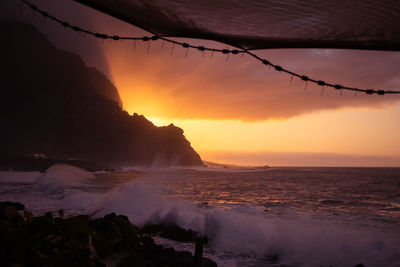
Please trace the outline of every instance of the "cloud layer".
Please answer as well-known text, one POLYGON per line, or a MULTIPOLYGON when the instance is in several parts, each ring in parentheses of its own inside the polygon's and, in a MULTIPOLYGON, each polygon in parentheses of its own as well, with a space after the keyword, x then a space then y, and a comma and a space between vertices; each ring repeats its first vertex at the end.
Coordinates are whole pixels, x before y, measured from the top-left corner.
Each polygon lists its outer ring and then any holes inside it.
MULTIPOLYGON (((148 44, 140 44, 135 53, 116 51, 114 46, 104 50, 112 73, 113 78, 120 90, 127 108, 132 109, 144 103, 149 103, 153 110, 142 110, 154 116, 171 118, 220 119, 237 119, 248 121, 275 119, 284 119, 312 112, 350 107, 381 107, 392 104, 400 99, 396 96, 373 96, 319 87, 313 84, 308 84, 296 78, 291 81, 291 77, 267 67, 250 57, 230 56, 215 54, 211 57, 210 51, 203 59, 202 52, 176 47, 173 56, 169 56, 172 49, 171 44, 165 44, 162 51, 159 43, 151 43, 150 55, 147 55, 148 44), (132 58, 124 63, 119 57, 132 58)), ((400 88, 400 53, 388 52, 337 50, 298 50, 281 50, 259 51, 258 53, 273 62, 293 71, 330 82, 361 88, 371 88, 395 90, 400 88)))

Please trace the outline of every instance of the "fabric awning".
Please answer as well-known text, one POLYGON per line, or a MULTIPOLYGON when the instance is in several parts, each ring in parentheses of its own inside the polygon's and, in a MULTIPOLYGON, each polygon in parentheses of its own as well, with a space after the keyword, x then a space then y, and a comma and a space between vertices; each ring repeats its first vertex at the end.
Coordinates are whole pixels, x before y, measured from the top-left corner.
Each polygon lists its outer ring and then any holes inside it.
POLYGON ((201 0, 74 0, 160 36, 196 38, 215 40, 241 48, 252 49, 283 48, 332 48, 386 50, 400 51, 400 2, 396 0, 311 0, 307 1, 299 0, 201 0))

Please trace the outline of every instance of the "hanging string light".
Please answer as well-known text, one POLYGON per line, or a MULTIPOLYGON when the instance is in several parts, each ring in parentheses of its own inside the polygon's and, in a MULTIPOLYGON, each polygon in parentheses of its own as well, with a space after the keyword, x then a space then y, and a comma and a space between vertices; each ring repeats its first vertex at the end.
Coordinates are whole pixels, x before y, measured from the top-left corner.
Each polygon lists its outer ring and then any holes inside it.
MULTIPOLYGON (((77 32, 86 34, 103 40, 103 41, 108 39, 113 41, 126 40, 133 40, 134 44, 133 46, 134 52, 136 47, 136 41, 139 40, 146 42, 151 41, 161 40, 164 42, 168 42, 172 44, 170 55, 172 56, 174 51, 175 45, 181 46, 187 49, 186 56, 187 57, 190 49, 196 49, 202 52, 204 57, 205 51, 210 51, 210 57, 212 57, 215 52, 227 55, 226 61, 228 59, 230 54, 236 55, 241 54, 242 57, 245 53, 246 54, 254 58, 263 64, 276 70, 276 71, 285 73, 291 75, 291 82, 295 76, 305 82, 305 91, 309 82, 316 84, 322 87, 321 96, 327 86, 341 91, 341 96, 344 89, 345 90, 354 91, 356 96, 358 92, 363 92, 369 95, 375 94, 379 95, 392 94, 400 94, 400 91, 376 89, 361 89, 353 87, 350 87, 338 84, 334 84, 321 80, 312 79, 307 76, 296 73, 286 69, 283 67, 272 63, 266 59, 260 57, 251 51, 251 49, 219 49, 202 46, 197 46, 184 42, 180 42, 163 36, 155 35, 151 36, 133 37, 114 35, 110 35, 94 32, 71 24, 65 21, 59 19, 38 8, 37 6, 26 0, 21 0, 21 11, 22 9, 22 4, 29 6, 34 13, 38 13, 46 19, 49 19, 61 25, 66 28, 69 28, 77 32)), ((150 52, 150 42, 148 43, 147 54, 150 52)))

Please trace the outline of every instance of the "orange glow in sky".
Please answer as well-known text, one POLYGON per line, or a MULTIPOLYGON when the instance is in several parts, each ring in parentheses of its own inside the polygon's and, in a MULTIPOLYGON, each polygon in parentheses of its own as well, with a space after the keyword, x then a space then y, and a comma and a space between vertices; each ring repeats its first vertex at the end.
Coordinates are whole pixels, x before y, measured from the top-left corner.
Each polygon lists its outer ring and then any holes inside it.
MULTIPOLYGON (((129 44, 120 45, 117 49, 114 45, 105 45, 105 56, 109 65, 113 82, 119 90, 125 109, 131 114, 135 112, 144 115, 157 126, 167 125, 173 123, 184 130, 185 135, 204 160, 223 161, 250 165, 271 163, 249 156, 245 159, 235 160, 223 156, 223 153, 261 153, 266 152, 289 153, 327 153, 351 155, 392 157, 390 165, 400 165, 400 142, 397 137, 400 130, 400 106, 397 98, 358 95, 354 98, 354 93, 343 92, 342 97, 336 90, 326 89, 321 97, 321 88, 310 85, 304 91, 304 83, 298 81, 290 82, 288 77, 264 68, 247 57, 226 60, 222 55, 203 56, 196 51, 188 58, 183 55, 187 52, 177 49, 172 57, 167 43, 162 50, 159 42, 150 43, 150 54, 146 53, 147 45, 138 43, 134 52, 129 44)), ((326 72, 317 69, 305 70, 328 80, 336 79, 329 73, 338 66, 334 64, 322 64, 319 58, 324 50, 299 51, 299 60, 308 61, 307 57, 316 57, 314 64, 326 72)), ((335 75, 349 84, 356 82, 363 86, 378 84, 383 82, 371 80, 371 75, 365 75, 355 72, 354 76, 341 73, 335 75)), ((287 61, 295 51, 277 51, 269 54, 276 57, 275 61, 287 61)), ((357 64, 362 64, 364 55, 368 57, 368 53, 350 52, 349 57, 361 58, 357 64)), ((386 85, 390 87, 400 84, 398 76, 394 75, 386 85)), ((348 63, 346 55, 336 51, 343 58, 341 64, 348 63)), ((287 63, 296 68, 298 61, 292 60, 287 63)), ((317 158, 314 165, 320 165, 317 158)), ((325 52, 324 56, 332 54, 325 52)), ((302 165, 294 163, 288 165, 302 165)))
POLYGON ((316 114, 305 115, 287 120, 274 120, 255 122, 244 122, 236 120, 174 120, 148 117, 152 122, 159 126, 167 125, 172 122, 185 130, 185 135, 191 142, 194 147, 200 151, 220 150, 225 151, 258 151, 332 153, 355 154, 371 155, 400 156, 400 144, 395 141, 400 131, 400 123, 396 125, 391 125, 392 121, 398 119, 400 108, 390 108, 382 110, 352 109, 340 111, 327 111, 316 114), (370 120, 374 120, 379 123, 372 124, 370 120), (392 131, 387 131, 388 127, 392 131))

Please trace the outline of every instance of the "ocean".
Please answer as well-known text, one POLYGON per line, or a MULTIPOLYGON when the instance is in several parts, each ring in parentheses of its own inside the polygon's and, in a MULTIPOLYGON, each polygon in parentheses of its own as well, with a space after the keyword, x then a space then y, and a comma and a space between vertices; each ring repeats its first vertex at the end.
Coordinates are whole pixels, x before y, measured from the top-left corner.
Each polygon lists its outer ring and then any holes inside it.
MULTIPOLYGON (((66 215, 91 214, 95 217, 112 212, 128 216, 131 222, 139 226, 149 223, 175 223, 184 228, 194 230, 206 235, 210 240, 203 253, 221 266, 353 266, 361 263, 367 266, 400 266, 400 168, 333 168, 291 167, 255 169, 191 168, 133 168, 118 172, 102 172, 92 173, 66 165, 55 165, 44 173, 34 172, 0 172, 0 201, 19 201, 37 216, 47 211, 57 212, 61 208, 66 215)), ((157 237, 155 242, 181 250, 194 251, 193 244, 176 242, 157 237)))

